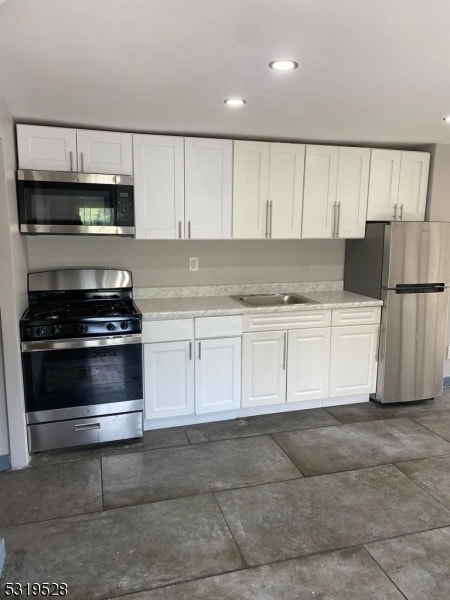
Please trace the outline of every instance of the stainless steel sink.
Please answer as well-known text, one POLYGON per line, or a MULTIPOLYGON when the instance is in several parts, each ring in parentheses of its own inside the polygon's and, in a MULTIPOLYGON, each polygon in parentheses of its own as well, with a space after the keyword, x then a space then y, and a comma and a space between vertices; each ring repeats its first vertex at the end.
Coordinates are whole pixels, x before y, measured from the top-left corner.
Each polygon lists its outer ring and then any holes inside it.
POLYGON ((295 305, 309 303, 313 303, 314 301, 297 294, 291 293, 281 293, 277 294, 264 294, 242 295, 234 295, 229 297, 246 306, 255 307, 286 306, 289 305, 295 305))

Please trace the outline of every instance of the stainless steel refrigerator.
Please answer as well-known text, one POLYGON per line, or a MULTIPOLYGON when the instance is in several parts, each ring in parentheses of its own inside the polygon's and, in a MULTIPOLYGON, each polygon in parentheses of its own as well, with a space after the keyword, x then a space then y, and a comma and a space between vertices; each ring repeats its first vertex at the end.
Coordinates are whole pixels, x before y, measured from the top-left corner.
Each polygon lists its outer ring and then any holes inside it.
POLYGON ((405 402, 432 398, 442 393, 449 299, 450 269, 450 223, 426 222, 404 222, 382 223, 367 223, 365 239, 346 241, 344 289, 383 300, 378 359, 377 391, 373 398, 383 403, 405 402))

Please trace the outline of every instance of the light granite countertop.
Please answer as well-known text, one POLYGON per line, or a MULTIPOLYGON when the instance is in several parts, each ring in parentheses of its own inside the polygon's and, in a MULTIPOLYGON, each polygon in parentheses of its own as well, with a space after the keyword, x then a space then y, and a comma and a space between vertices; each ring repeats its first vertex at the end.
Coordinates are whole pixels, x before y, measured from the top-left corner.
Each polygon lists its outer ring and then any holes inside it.
POLYGON ((321 309, 350 308, 381 305, 383 301, 341 290, 318 291, 301 294, 313 302, 312 303, 273 307, 247 307, 227 296, 222 295, 214 296, 171 297, 141 298, 135 298, 135 303, 142 312, 143 320, 167 319, 244 314, 305 311, 321 309))

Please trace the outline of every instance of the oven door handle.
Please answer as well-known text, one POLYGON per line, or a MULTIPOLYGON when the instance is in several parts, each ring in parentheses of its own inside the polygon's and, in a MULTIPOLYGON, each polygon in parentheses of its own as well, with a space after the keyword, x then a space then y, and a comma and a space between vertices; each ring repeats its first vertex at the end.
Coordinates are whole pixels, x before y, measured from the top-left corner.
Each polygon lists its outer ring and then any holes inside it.
POLYGON ((128 335, 124 335, 84 338, 76 338, 60 340, 40 340, 20 343, 22 352, 46 351, 53 350, 62 350, 110 346, 130 344, 138 344, 142 343, 142 334, 132 334, 128 335))

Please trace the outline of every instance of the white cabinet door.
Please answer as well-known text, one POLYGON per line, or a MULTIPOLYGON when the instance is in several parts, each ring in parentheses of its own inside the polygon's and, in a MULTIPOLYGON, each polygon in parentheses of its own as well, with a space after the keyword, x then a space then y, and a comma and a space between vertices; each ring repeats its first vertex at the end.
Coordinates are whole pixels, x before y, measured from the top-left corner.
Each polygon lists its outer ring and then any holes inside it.
POLYGON ((144 344, 144 393, 145 419, 149 419, 182 415, 194 414, 194 373, 193 346, 191 341, 156 343, 144 344))
POLYGON ((329 389, 329 397, 347 396, 373 393, 376 388, 377 356, 378 346, 379 325, 363 325, 359 326, 332 327, 331 340, 330 374, 329 389))
POLYGON ((234 141, 233 170, 233 238, 249 239, 254 238, 266 238, 268 231, 268 209, 270 144, 266 142, 242 141, 234 141))
POLYGON ((399 183, 401 159, 402 151, 374 149, 371 152, 371 159, 369 185, 367 217, 367 221, 388 220, 395 220, 396 207, 398 202, 399 183))
POLYGON ((399 219, 407 221, 423 221, 425 216, 425 211, 428 181, 430 154, 423 152, 409 152, 402 152, 401 161, 400 175, 398 199, 398 215, 399 219))
POLYGON ((370 148, 339 147, 339 158, 336 201, 338 205, 338 220, 336 224, 337 238, 364 238, 368 197, 370 158, 370 148))
POLYGON ((328 397, 330 349, 331 327, 316 328, 288 331, 287 386, 287 402, 319 399, 328 397))
POLYGON ((277 239, 300 239, 301 225, 303 194, 303 186, 305 151, 305 146, 300 144, 278 143, 270 143, 270 152, 269 199, 271 201, 270 216, 270 237, 277 239))
POLYGON ((136 239, 175 239, 184 237, 184 149, 183 138, 172 136, 142 135, 133 135, 134 177, 136 239))
POLYGON ((241 370, 241 337, 230 338, 208 339, 196 341, 195 364, 195 413, 200 414, 240 408, 241 370))
POLYGON ((285 402, 286 392, 286 366, 287 358, 286 354, 287 338, 287 332, 275 332, 274 331, 243 334, 242 367, 242 406, 247 407, 277 404, 285 402))
POLYGON ((132 135, 128 133, 90 130, 77 130, 78 169, 80 172, 125 175, 132 175, 133 171, 132 156, 132 135))
POLYGON ((185 229, 186 237, 196 239, 231 239, 232 193, 232 140, 192 138, 185 138, 185 229))
POLYGON ((76 130, 67 128, 21 125, 17 125, 18 164, 20 169, 44 170, 59 171, 77 171, 76 130))
POLYGON ((336 201, 339 148, 332 146, 308 145, 306 149, 304 193, 303 200, 302 238, 333 238, 334 210, 334 205, 336 201))

